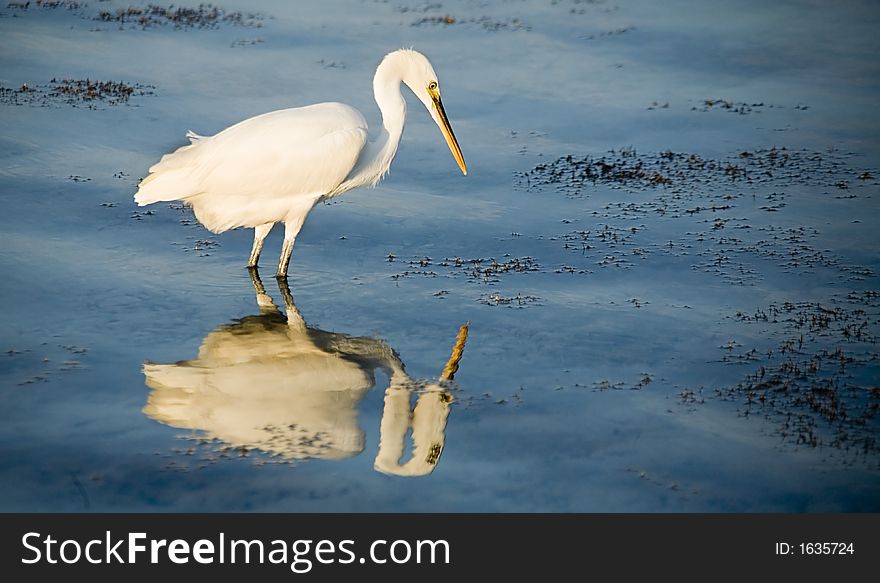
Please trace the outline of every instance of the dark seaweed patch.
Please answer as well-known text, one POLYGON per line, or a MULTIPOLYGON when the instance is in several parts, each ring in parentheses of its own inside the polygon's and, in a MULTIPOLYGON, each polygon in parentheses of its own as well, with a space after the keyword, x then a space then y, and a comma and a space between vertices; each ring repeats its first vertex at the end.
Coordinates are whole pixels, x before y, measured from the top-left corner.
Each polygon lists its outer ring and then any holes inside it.
POLYGON ((25 376, 19 378, 16 386, 25 387, 45 383, 62 378, 65 374, 83 369, 87 365, 83 362, 88 358, 89 349, 80 345, 70 344, 61 344, 53 345, 44 342, 38 347, 20 349, 12 348, 5 350, 2 354, 8 359, 7 370, 23 373, 25 376))
POLYGON ((145 7, 132 6, 123 8, 119 8, 114 11, 102 10, 95 16, 95 20, 111 23, 117 23, 122 27, 130 26, 145 29, 158 26, 172 26, 176 28, 216 28, 221 25, 227 25, 245 27, 262 27, 263 16, 257 13, 229 12, 211 4, 201 4, 196 8, 178 7, 171 5, 166 7, 154 4, 150 4, 145 7))
POLYGON ((34 0, 22 2, 20 1, 7 3, 7 8, 23 14, 31 9, 64 9, 77 14, 80 18, 118 24, 120 28, 139 28, 144 29, 162 26, 170 26, 177 29, 198 29, 217 28, 223 25, 256 28, 261 27, 264 19, 263 14, 237 11, 232 12, 205 2, 193 8, 188 7, 164 6, 149 4, 145 6, 135 6, 121 7, 114 10, 101 10, 96 14, 87 14, 87 4, 71 0, 34 0))
POLYGON ((541 271, 541 266, 534 257, 514 257, 506 255, 500 259, 492 258, 476 258, 466 259, 459 257, 446 258, 436 263, 429 257, 419 257, 406 261, 410 268, 391 276, 395 280, 416 275, 435 277, 439 275, 437 271, 429 268, 438 268, 444 270, 446 275, 452 277, 464 277, 473 282, 488 283, 497 283, 503 275, 514 273, 523 273, 541 271))
POLYGON ((723 347, 725 353, 720 362, 727 364, 747 364, 753 369, 738 384, 713 390, 715 398, 736 402, 743 416, 761 416, 772 422, 775 431, 785 442, 796 446, 827 447, 854 457, 874 458, 880 449, 877 437, 880 426, 877 415, 880 410, 880 390, 872 373, 878 362, 876 347, 880 333, 880 292, 860 291, 833 298, 830 302, 788 302, 773 304, 750 313, 738 312, 731 319, 748 326, 758 326, 775 341, 770 347, 752 347, 748 349, 738 343, 723 347))
POLYGON ((600 39, 617 36, 630 32, 636 29, 636 27, 631 25, 630 26, 622 27, 614 29, 591 34, 586 35, 580 38, 586 40, 593 40, 600 39))
POLYGON ((31 7, 41 9, 57 9, 61 8, 73 11, 83 8, 86 4, 72 0, 30 0, 23 2, 19 1, 15 2, 10 2, 6 5, 8 9, 23 11, 29 10, 31 7))
POLYGON ((481 295, 478 299, 480 303, 491 306, 501 306, 513 308, 523 308, 535 305, 540 305, 541 298, 531 295, 525 295, 518 293, 512 296, 505 296, 498 292, 481 295))
MULTIPOLYGON (((738 102, 722 99, 706 99, 698 106, 693 106, 690 110, 705 112, 716 110, 726 111, 742 115, 759 112, 765 108, 781 108, 783 106, 768 104, 761 102, 745 103, 747 102, 738 102)), ((804 111, 810 107, 803 104, 797 104, 792 109, 804 111)))
POLYGON ((147 84, 92 80, 93 79, 53 79, 46 85, 33 85, 23 84, 17 88, 0 87, 0 103, 12 105, 52 106, 58 104, 66 104, 76 106, 85 105, 92 109, 99 103, 110 106, 130 103, 131 97, 153 95, 155 87, 147 84))
POLYGON ((577 197, 589 195, 590 190, 600 186, 636 189, 664 187, 674 194, 715 186, 735 186, 817 184, 836 189, 848 184, 847 180, 868 176, 863 180, 873 180, 873 174, 869 171, 852 169, 841 154, 833 152, 825 153, 774 147, 740 152, 735 156, 720 160, 705 158, 697 154, 667 151, 654 154, 642 154, 631 148, 612 150, 601 156, 588 155, 581 157, 570 155, 560 157, 553 162, 540 164, 528 171, 514 174, 517 187, 538 191, 551 187, 568 196, 577 197))
POLYGON ((527 30, 531 29, 517 18, 498 20, 486 16, 475 18, 459 18, 454 16, 448 15, 428 16, 422 17, 412 22, 411 26, 419 27, 426 26, 476 25, 489 32, 527 30))
POLYGON ((646 388, 654 382, 654 378, 652 374, 644 371, 635 382, 619 381, 614 381, 607 379, 602 379, 589 384, 577 383, 567 386, 558 386, 553 389, 558 391, 572 389, 587 389, 595 392, 616 391, 638 391, 646 388))
MULTIPOLYGON (((734 285, 753 285, 765 277, 765 261, 782 271, 797 274, 811 273, 821 268, 832 269, 839 280, 856 281, 874 275, 871 269, 845 262, 834 253, 818 248, 814 241, 821 233, 810 226, 789 227, 769 222, 774 215, 783 211, 791 200, 802 200, 802 191, 819 192, 837 200, 872 196, 876 189, 875 171, 852 167, 849 155, 836 152, 791 151, 783 147, 741 151, 725 159, 709 159, 695 154, 667 152, 643 155, 632 149, 608 152, 605 156, 564 156, 516 175, 515 186, 537 194, 555 191, 573 199, 596 198, 602 202, 592 208, 587 227, 537 239, 560 241, 563 247, 593 265, 629 268, 653 254, 693 257, 691 268, 713 274, 734 285), (663 241, 658 234, 673 220, 682 221, 673 240, 663 241), (651 223, 654 233, 644 227, 651 223)), ((560 271, 590 273, 585 267, 570 265, 560 271)))
MULTIPOLYGON (((562 240, 564 249, 577 253, 586 258, 591 258, 596 266, 627 268, 632 267, 636 258, 644 259, 651 253, 650 249, 644 246, 634 245, 633 240, 638 233, 646 228, 644 224, 622 227, 600 223, 591 229, 575 230, 564 233, 557 237, 551 237, 550 240, 562 240)), ((574 272, 572 267, 568 272, 574 272)))

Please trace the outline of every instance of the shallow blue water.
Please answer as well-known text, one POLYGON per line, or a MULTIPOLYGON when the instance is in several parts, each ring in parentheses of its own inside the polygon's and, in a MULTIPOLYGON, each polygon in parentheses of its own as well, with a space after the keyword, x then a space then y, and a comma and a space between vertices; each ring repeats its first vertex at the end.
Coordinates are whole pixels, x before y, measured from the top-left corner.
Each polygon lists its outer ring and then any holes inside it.
MULTIPOLYGON (((0 120, 0 251, 2 314, 0 333, 0 478, 3 510, 278 511, 876 511, 880 505, 877 404, 879 315, 877 215, 880 123, 876 28, 880 12, 868 1, 837 8, 818 3, 565 2, 374 2, 222 4, 227 11, 260 11, 250 27, 187 28, 99 22, 93 16, 128 4, 113 2, 68 8, 0 8, 0 120), (211 235, 176 205, 133 206, 135 183, 160 155, 182 144, 186 129, 208 134, 263 111, 329 100, 347 101, 378 125, 369 82, 380 56, 402 45, 428 54, 442 80, 444 101, 471 172, 462 178, 433 124, 409 95, 409 123, 390 175, 375 189, 356 191, 314 210, 296 244, 289 283, 297 310, 311 330, 288 331, 279 313, 252 330, 238 320, 261 313, 245 264, 251 232, 211 235), (463 322, 471 327, 442 431, 430 436, 443 452, 420 478, 389 475, 374 470, 382 424, 397 418, 384 402, 392 361, 373 352, 390 346, 413 383, 436 383, 463 322), (51 78, 88 78, 145 84, 150 92, 116 106, 104 101, 70 103, 47 94, 51 78), (204 358, 195 380, 148 387, 143 363, 171 364, 204 358), (229 339, 244 368, 229 365, 209 343, 229 339), (146 405, 167 390, 178 406, 158 413, 146 405), (612 170, 582 180, 601 158, 612 170), (322 438, 326 450, 312 448, 301 432, 322 438), (328 453, 344 441, 350 454, 338 460, 328 453), (267 436, 301 440, 283 448, 267 436), (331 399, 313 395, 346 386, 331 399), (449 16, 454 24, 417 21, 449 16)), ((263 253, 265 291, 283 312, 286 304, 270 272, 282 239, 274 231, 263 253)))

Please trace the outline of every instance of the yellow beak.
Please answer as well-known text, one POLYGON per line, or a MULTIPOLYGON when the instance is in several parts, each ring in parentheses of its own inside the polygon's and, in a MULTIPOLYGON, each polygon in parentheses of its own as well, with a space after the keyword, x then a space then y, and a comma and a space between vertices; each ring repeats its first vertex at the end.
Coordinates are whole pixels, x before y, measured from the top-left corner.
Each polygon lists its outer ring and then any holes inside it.
POLYGON ((460 148, 454 134, 440 99, 439 95, 431 95, 433 103, 439 118, 438 124, 452 154, 463 174, 467 176, 467 168, 460 148))

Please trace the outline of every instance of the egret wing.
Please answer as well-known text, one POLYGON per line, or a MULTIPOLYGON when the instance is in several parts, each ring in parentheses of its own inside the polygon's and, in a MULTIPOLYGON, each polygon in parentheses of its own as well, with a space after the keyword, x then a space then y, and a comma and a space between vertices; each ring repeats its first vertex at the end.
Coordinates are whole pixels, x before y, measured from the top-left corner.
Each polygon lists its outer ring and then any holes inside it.
POLYGON ((194 177, 201 186, 200 191, 214 196, 251 194, 269 198, 297 195, 321 195, 331 191, 343 181, 357 161, 367 137, 367 125, 361 114, 351 107, 336 102, 278 111, 256 117, 231 127, 211 138, 204 145, 205 150, 198 167, 194 169, 194 177))
POLYGON ((367 137, 367 125, 362 115, 355 109, 341 103, 324 103, 312 106, 275 111, 245 120, 211 137, 200 137, 188 134, 193 143, 166 155, 150 169, 150 175, 141 182, 135 200, 142 205, 162 200, 186 200, 199 197, 202 204, 211 201, 222 206, 227 198, 230 205, 239 203, 242 197, 254 202, 282 199, 293 197, 316 197, 331 191, 343 181, 357 161, 367 137))

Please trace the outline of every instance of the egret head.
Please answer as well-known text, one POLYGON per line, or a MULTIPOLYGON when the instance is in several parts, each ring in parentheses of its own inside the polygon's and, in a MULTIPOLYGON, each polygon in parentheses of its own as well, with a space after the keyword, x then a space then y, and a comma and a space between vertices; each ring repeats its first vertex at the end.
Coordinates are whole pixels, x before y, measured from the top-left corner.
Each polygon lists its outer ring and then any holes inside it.
POLYGON ((386 59, 394 55, 400 59, 402 67, 401 74, 402 81, 406 84, 424 105, 439 128, 463 174, 467 175, 467 168, 460 148, 444 109, 441 99, 440 87, 437 75, 428 59, 419 52, 408 49, 403 49, 387 55, 386 59))

